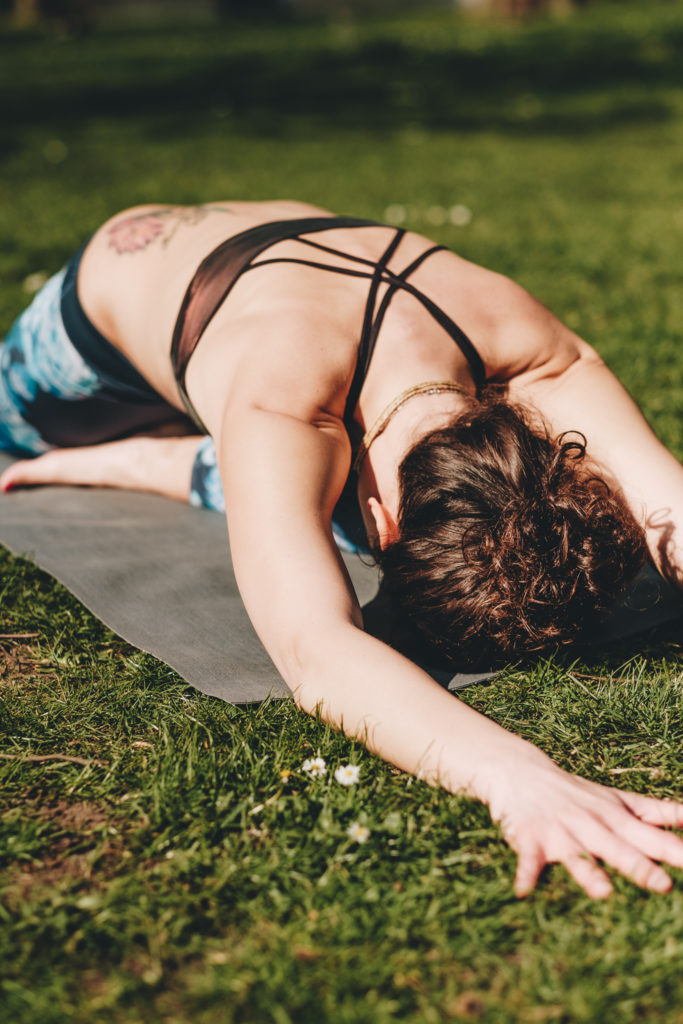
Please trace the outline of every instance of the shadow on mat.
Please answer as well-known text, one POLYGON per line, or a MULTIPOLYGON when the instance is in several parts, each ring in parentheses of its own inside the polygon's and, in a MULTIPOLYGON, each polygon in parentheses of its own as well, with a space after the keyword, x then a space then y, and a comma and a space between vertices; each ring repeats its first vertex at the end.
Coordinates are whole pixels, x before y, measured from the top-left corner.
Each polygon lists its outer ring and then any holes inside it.
MULTIPOLYGON (((672 589, 649 563, 613 611, 586 633, 577 643, 557 651, 561 661, 574 661, 579 657, 584 664, 619 665, 641 653, 651 657, 661 654, 683 660, 683 652, 676 653, 674 645, 683 631, 683 597, 672 589)), ((376 596, 363 607, 365 628, 373 635, 408 657, 426 671, 441 685, 453 691, 492 678, 505 668, 504 664, 484 666, 467 665, 462 659, 454 664, 426 645, 396 609, 389 594, 381 588, 376 596)), ((536 659, 532 656, 516 663, 517 670, 532 665, 536 659)))

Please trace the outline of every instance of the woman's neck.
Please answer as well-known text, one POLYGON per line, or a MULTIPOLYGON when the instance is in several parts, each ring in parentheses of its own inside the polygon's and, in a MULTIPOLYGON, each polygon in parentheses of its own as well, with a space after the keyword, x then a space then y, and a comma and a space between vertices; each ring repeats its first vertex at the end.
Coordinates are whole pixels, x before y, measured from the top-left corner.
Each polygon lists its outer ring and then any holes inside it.
POLYGON ((398 468, 403 458, 414 445, 431 431, 444 427, 455 417, 467 409, 475 396, 468 393, 452 391, 434 391, 414 395, 410 400, 401 405, 389 419, 381 433, 374 439, 359 468, 359 500, 369 536, 375 533, 374 521, 367 508, 368 499, 374 498, 387 508, 394 519, 398 519, 399 497, 398 468))

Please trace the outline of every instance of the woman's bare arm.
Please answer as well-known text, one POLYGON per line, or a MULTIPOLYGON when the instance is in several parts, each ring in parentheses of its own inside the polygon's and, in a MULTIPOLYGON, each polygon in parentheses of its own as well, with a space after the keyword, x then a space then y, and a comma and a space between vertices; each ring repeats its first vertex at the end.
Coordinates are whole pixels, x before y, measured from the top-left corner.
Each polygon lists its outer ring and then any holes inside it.
POLYGON ((598 857, 645 887, 664 891, 671 881, 656 860, 683 867, 683 840, 654 826, 683 824, 683 805, 615 791, 564 772, 542 753, 453 697, 414 664, 362 631, 359 611, 331 537, 330 515, 348 468, 348 441, 340 424, 324 416, 317 426, 280 413, 244 407, 227 415, 217 445, 226 498, 233 563, 245 605, 260 636, 302 709, 320 710, 324 719, 363 741, 373 751, 400 768, 454 792, 464 792, 487 803, 519 856, 516 889, 521 896, 533 887, 545 863, 561 861, 591 896, 600 897, 610 892, 609 879, 592 858, 598 857))

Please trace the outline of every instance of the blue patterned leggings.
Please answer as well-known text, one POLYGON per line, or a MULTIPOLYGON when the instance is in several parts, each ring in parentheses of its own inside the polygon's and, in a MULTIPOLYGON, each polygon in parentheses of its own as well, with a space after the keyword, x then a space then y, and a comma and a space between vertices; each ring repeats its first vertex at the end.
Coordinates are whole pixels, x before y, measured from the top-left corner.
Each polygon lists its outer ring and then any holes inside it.
MULTIPOLYGON (((47 282, 10 329, 0 349, 0 448, 22 456, 36 456, 56 447, 99 443, 176 418, 179 414, 154 391, 125 358, 91 325, 77 299, 76 278, 80 254, 67 266, 47 282)), ((190 502, 194 505, 222 512, 226 511, 213 441, 209 436, 201 440, 192 473, 190 502)))

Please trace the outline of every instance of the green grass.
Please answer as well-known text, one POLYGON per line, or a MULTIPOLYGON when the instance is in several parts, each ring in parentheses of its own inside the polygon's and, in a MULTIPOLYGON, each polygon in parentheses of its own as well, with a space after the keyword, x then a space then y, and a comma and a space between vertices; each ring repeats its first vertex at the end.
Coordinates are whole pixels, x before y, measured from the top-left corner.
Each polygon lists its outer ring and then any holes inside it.
MULTIPOLYGON (((644 894, 620 878, 608 903, 592 904, 559 867, 545 871, 538 892, 522 903, 511 894, 514 860, 484 808, 411 780, 285 702, 238 710, 192 691, 168 669, 114 637, 61 588, 27 563, 2 553, 2 624, 0 642, 2 752, 0 763, 0 1000, 4 1019, 21 1024, 99 1021, 126 1024, 443 1022, 682 1022, 683 889, 663 897, 644 894), (351 761, 361 766, 360 785, 344 790, 331 777, 335 765, 351 761), (305 757, 324 756, 328 776, 311 781, 300 770, 305 757), (371 838, 360 846, 345 835, 352 820, 367 824, 371 838)), ((408 224, 521 281, 601 351, 640 401, 662 438, 683 458, 680 253, 683 236, 682 4, 599 3, 571 19, 520 26, 460 20, 446 12, 372 22, 251 28, 111 29, 81 41, 0 34, 0 87, 9 97, 0 127, 0 316, 6 325, 27 301, 21 283, 30 272, 54 270, 107 214, 134 202, 287 196, 315 201, 343 212, 380 217, 390 205, 404 206, 408 224), (466 226, 431 223, 456 203, 473 212, 466 226)), ((681 794, 681 646, 672 636, 611 652, 588 666, 549 660, 466 692, 463 699, 537 743, 564 765, 596 779, 659 795, 681 794)))

